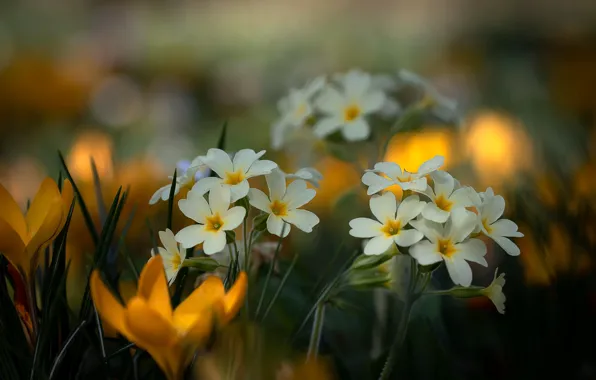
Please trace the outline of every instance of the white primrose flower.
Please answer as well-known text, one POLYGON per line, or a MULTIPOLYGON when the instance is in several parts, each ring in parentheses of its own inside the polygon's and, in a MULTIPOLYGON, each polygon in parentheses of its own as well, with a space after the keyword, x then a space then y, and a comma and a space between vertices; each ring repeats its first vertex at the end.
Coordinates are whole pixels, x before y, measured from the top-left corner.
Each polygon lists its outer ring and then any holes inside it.
POLYGON ((421 218, 409 223, 423 233, 428 240, 422 241, 410 248, 410 255, 421 265, 430 265, 444 260, 450 276, 455 284, 465 286, 470 286, 472 279, 472 271, 467 261, 475 262, 484 266, 488 265, 484 257, 487 251, 486 245, 480 239, 468 238, 475 227, 477 218, 475 214, 463 208, 452 210, 451 217, 445 225, 440 224, 421 218))
POLYGON ((420 202, 417 195, 410 196, 403 200, 399 205, 393 193, 388 192, 382 195, 371 197, 369 204, 372 212, 377 220, 369 218, 355 218, 349 222, 351 229, 349 232, 352 236, 360 238, 371 238, 364 248, 364 254, 369 255, 378 255, 383 253, 389 249, 393 243, 403 247, 408 247, 420 241, 423 237, 422 233, 414 229, 404 229, 410 221, 419 215, 424 206, 424 202, 420 202))
POLYGON ((321 76, 316 78, 310 82, 302 89, 291 89, 286 97, 280 99, 277 106, 281 116, 273 125, 271 131, 271 136, 272 148, 278 150, 283 146, 287 134, 292 130, 298 129, 304 125, 307 120, 313 113, 312 97, 317 93, 326 85, 326 78, 321 76))
POLYGON ((331 86, 327 86, 316 100, 315 105, 325 116, 314 125, 314 132, 317 137, 322 138, 335 132, 341 130, 343 137, 349 141, 358 141, 367 139, 370 133, 370 126, 364 116, 377 112, 382 108, 386 98, 384 92, 371 88, 371 75, 358 71, 351 71, 343 76, 341 82, 342 92, 331 86))
MULTIPOLYGON (((177 171, 176 182, 174 191, 174 195, 177 195, 182 188, 187 187, 191 187, 195 182, 209 174, 209 170, 200 160, 198 156, 191 162, 186 160, 182 160, 177 163, 177 171)), ((151 205, 155 204, 160 200, 167 201, 171 190, 173 176, 168 176, 170 183, 158 189, 151 197, 149 203, 151 205)))
POLYGON ((475 191, 470 187, 464 187, 456 188, 459 184, 449 173, 442 171, 436 171, 430 174, 433 181, 433 189, 429 185, 423 193, 429 197, 431 202, 427 203, 422 212, 423 217, 433 222, 442 223, 446 222, 450 215, 452 210, 460 208, 470 207, 474 205, 474 197, 475 191))
POLYGON ((268 196, 260 190, 256 189, 250 189, 249 196, 250 204, 254 207, 269 214, 267 221, 267 230, 272 234, 282 237, 286 237, 290 231, 289 223, 294 225, 301 230, 308 233, 312 232, 313 227, 319 223, 319 218, 312 212, 298 208, 304 205, 314 198, 317 192, 313 189, 308 189, 305 181, 301 180, 295 180, 286 187, 285 175, 280 170, 276 169, 266 176, 269 192, 268 196))
POLYGON ((368 187, 367 194, 370 195, 377 193, 393 185, 398 185, 404 190, 424 191, 427 187, 426 175, 438 170, 444 163, 444 157, 438 155, 421 164, 417 172, 410 172, 403 170, 397 163, 391 162, 382 162, 375 164, 374 169, 366 171, 362 178, 362 182, 368 187))
POLYGON ((198 223, 184 228, 175 235, 175 239, 185 248, 190 248, 202 243, 204 252, 208 255, 221 251, 225 247, 226 241, 226 235, 225 231, 233 230, 241 224, 246 214, 246 208, 239 206, 229 208, 230 204, 230 188, 223 186, 216 186, 211 188, 209 195, 209 202, 204 198, 203 194, 193 190, 189 191, 186 199, 181 199, 178 203, 180 210, 184 215, 198 223))
POLYGON ((284 174, 286 179, 299 179, 304 180, 312 185, 318 189, 320 181, 323 179, 323 176, 317 169, 309 167, 299 169, 299 170, 294 173, 286 173, 282 171, 284 174))
POLYGON ((215 186, 220 186, 227 187, 231 193, 231 197, 230 201, 234 202, 246 196, 249 191, 249 186, 248 179, 257 176, 268 174, 278 165, 274 162, 269 160, 258 160, 265 154, 264 150, 257 153, 253 150, 249 149, 242 149, 234 154, 233 161, 227 153, 220 149, 213 148, 208 151, 207 156, 200 156, 201 161, 216 173, 220 177, 212 177, 204 178, 199 181, 193 186, 192 190, 198 193, 204 194, 215 186))
POLYGON ((168 283, 171 285, 174 281, 186 257, 186 249, 176 241, 173 233, 169 228, 164 231, 159 231, 159 237, 163 247, 157 247, 157 253, 154 249, 150 252, 152 257, 158 254, 163 258, 163 263, 168 283))
POLYGON ((505 305, 506 297, 503 292, 503 288, 505 284, 505 273, 502 273, 497 277, 498 267, 495 271, 494 279, 490 285, 481 291, 481 293, 490 299, 493 303, 500 314, 505 314, 505 305))
POLYGON ((503 197, 499 195, 494 195, 492 188, 488 188, 485 193, 480 193, 479 197, 475 198, 475 204, 478 211, 478 222, 476 231, 481 232, 493 240, 508 254, 512 256, 516 256, 520 255, 520 248, 509 238, 514 237, 524 237, 523 233, 519 232, 517 224, 510 220, 506 219, 498 219, 503 215, 505 208, 505 201, 503 197))

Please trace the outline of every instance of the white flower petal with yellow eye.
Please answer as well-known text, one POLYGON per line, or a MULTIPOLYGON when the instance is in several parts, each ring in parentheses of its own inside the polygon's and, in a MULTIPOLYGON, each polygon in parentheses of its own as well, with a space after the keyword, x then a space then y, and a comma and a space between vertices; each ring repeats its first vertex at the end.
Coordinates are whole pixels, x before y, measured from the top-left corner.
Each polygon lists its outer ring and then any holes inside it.
POLYGON ((187 217, 193 220, 198 223, 204 223, 205 217, 211 214, 211 210, 208 203, 205 199, 203 195, 192 190, 187 193, 187 198, 178 200, 178 205, 181 212, 187 217))
POLYGON ((416 194, 411 196, 407 197, 399 204, 396 215, 396 218, 401 221, 404 225, 408 223, 413 219, 417 217, 422 211, 426 204, 425 202, 421 202, 416 194))
POLYGON ((429 198, 434 199, 434 193, 428 186, 425 176, 436 171, 443 163, 445 159, 441 156, 436 156, 425 162, 419 167, 418 172, 410 172, 403 170, 398 164, 391 162, 380 162, 375 164, 373 169, 367 171, 362 178, 362 182, 369 187, 367 194, 371 195, 394 185, 398 185, 404 190, 412 190, 427 194, 429 198), (380 175, 381 173, 389 178, 386 178, 380 175), (427 188, 430 190, 428 193, 427 188))
POLYGON ((235 206, 225 212, 223 216, 224 222, 222 229, 227 230, 232 230, 238 227, 243 221, 246 215, 246 208, 239 206, 235 206))
POLYGON ((289 223, 294 225, 301 230, 308 233, 312 232, 313 228, 320 222, 319 218, 313 213, 309 211, 300 209, 294 209, 288 211, 286 216, 282 217, 285 222, 289 223))
POLYGON ((315 100, 315 104, 318 109, 327 114, 335 114, 339 112, 342 108, 344 104, 344 98, 340 92, 336 89, 329 86, 324 88, 319 97, 315 100))
POLYGON ((284 222, 284 221, 281 217, 271 214, 270 214, 267 220, 267 228, 268 232, 272 234, 283 238, 287 236, 290 232, 291 228, 290 224, 284 222), (283 236, 281 235, 283 231, 283 236))
POLYGON ((521 252, 518 246, 510 239, 506 237, 498 236, 491 236, 492 239, 508 254, 512 256, 519 256, 521 252))
POLYGON ((251 149, 242 149, 234 154, 233 161, 233 165, 234 171, 240 171, 244 173, 248 172, 249 168, 261 157, 265 154, 265 150, 260 151, 258 153, 251 149))
POLYGON ((488 266, 485 256, 487 252, 487 248, 485 243, 479 239, 470 239, 462 243, 455 244, 458 256, 467 261, 474 262, 483 266, 486 267, 488 266))
POLYGON ((278 165, 274 162, 269 160, 258 160, 252 164, 246 173, 246 178, 250 178, 262 175, 266 175, 272 172, 278 165))
POLYGON ((397 207, 396 199, 394 194, 390 192, 387 192, 382 195, 370 197, 369 205, 371 210, 373 214, 381 223, 385 223, 388 219, 392 220, 395 219, 397 207))
POLYGON ((205 240, 203 244, 203 249, 206 255, 210 255, 216 253, 220 251, 225 247, 226 243, 226 236, 225 231, 221 230, 215 233, 210 233, 208 237, 205 240))
POLYGON ((503 288, 506 282, 505 279, 505 273, 502 273, 497 277, 498 267, 495 271, 494 278, 492 282, 489 286, 482 290, 482 293, 491 300, 500 314, 505 314, 505 306, 506 298, 503 292, 503 288))
POLYGON ((436 249, 436 244, 432 243, 429 241, 423 241, 411 247, 409 251, 410 255, 421 265, 429 265, 434 264, 443 260, 441 255, 436 249))
POLYGON ((323 178, 322 174, 314 168, 306 167, 308 168, 302 168, 294 173, 284 173, 286 179, 300 179, 304 180, 309 183, 313 186, 317 188, 319 187, 319 183, 323 178))
POLYGON ((170 254, 178 254, 178 243, 175 239, 175 237, 173 233, 170 229, 166 229, 165 231, 160 231, 159 230, 158 235, 163 246, 170 254))
POLYGON ((207 237, 209 236, 209 232, 206 231, 203 225, 193 225, 185 227, 181 230, 175 235, 176 241, 180 243, 185 249, 191 248, 199 244, 204 242, 207 237))
POLYGON ((518 226, 513 222, 507 219, 498 219, 503 215, 505 207, 505 202, 503 197, 499 195, 495 195, 490 187, 483 193, 478 194, 478 199, 481 201, 475 205, 478 211, 476 231, 481 232, 492 239, 508 254, 512 256, 517 256, 521 253, 519 247, 509 238, 514 237, 523 237, 522 233, 518 231, 518 226))
POLYGON ((470 266, 463 258, 453 257, 455 258, 445 260, 446 266, 449 274, 452 280, 456 285, 460 285, 466 287, 470 286, 472 281, 472 271, 470 266))
MULTIPOLYGON (((164 186, 160 188, 154 193, 150 199, 149 204, 151 205, 155 204, 161 200, 165 201, 168 200, 170 191, 171 191, 171 184, 164 186)), ((175 194, 179 193, 179 189, 176 185, 175 190, 175 194)))
POLYGON ((450 215, 448 211, 441 210, 435 203, 429 202, 424 207, 422 211, 422 215, 427 219, 439 223, 443 223, 447 221, 450 215))
POLYGON ((287 186, 286 192, 282 199, 286 202, 289 209, 295 209, 304 205, 311 201, 316 195, 316 191, 312 189, 308 189, 305 181, 301 180, 296 180, 291 183, 287 186))
POLYGON ((409 247, 419 242, 424 236, 422 233, 417 230, 413 229, 409 229, 407 230, 403 230, 398 234, 393 237, 394 240, 397 245, 403 247, 409 247))
POLYGON ((393 185, 393 182, 372 172, 366 172, 363 176, 361 180, 364 185, 368 186, 367 195, 372 195, 377 193, 393 185))
POLYGON ((342 129, 342 133, 344 137, 347 141, 360 141, 364 140, 368 138, 370 134, 370 127, 367 121, 363 118, 357 118, 351 122, 344 124, 342 129))
POLYGON ((221 178, 225 177, 227 172, 233 172, 233 164, 231 159, 229 155, 224 151, 220 149, 214 148, 210 148, 206 156, 200 156, 200 159, 221 178))
POLYGON ((230 192, 230 202, 235 202, 238 200, 247 196, 250 189, 250 188, 249 184, 247 180, 243 180, 243 181, 235 185, 229 186, 230 192))
POLYGON ((392 238, 384 235, 380 235, 370 239, 364 248, 364 255, 378 255, 382 254, 389 249, 394 242, 392 238))
POLYGON ((371 113, 376 112, 381 110, 384 105, 387 98, 383 92, 378 91, 374 92, 371 92, 363 97, 361 101, 362 109, 364 113, 371 113))
POLYGON ((258 189, 250 189, 248 196, 250 205, 262 211, 266 212, 270 211, 269 206, 271 202, 265 193, 258 189))
POLYGON ((323 138, 341 129, 343 120, 338 116, 331 116, 329 117, 325 117, 319 120, 315 125, 313 129, 313 133, 319 138, 323 138))
POLYGON ((269 193, 269 198, 272 200, 280 200, 283 198, 286 191, 286 183, 285 176, 280 169, 275 169, 269 174, 265 176, 268 187, 269 193))
POLYGON ((222 186, 218 188, 214 187, 209 193, 209 205, 212 215, 217 213, 222 214, 228 210, 230 203, 230 188, 222 186))
POLYGON ((377 221, 367 218, 360 217, 353 219, 349 222, 351 229, 349 232, 350 235, 359 238, 371 238, 380 235, 383 225, 377 221))
POLYGON ((379 162, 374 165, 374 171, 377 172, 381 172, 394 179, 400 177, 403 173, 401 168, 397 163, 391 162, 379 162))

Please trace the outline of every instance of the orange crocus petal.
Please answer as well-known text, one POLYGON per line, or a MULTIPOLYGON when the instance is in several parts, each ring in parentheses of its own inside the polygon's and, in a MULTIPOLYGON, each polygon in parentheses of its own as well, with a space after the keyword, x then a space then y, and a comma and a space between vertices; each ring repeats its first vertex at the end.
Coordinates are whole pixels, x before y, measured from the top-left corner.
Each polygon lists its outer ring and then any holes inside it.
POLYGON ((0 251, 10 262, 13 266, 17 268, 27 277, 29 270, 29 260, 25 252, 25 246, 19 235, 6 220, 0 218, 0 251))
POLYGON ((160 313, 166 319, 171 320, 172 316, 172 309, 170 301, 170 297, 166 278, 163 263, 162 256, 158 255, 149 259, 149 260, 143 269, 139 279, 138 289, 137 293, 139 297, 143 298, 152 309, 160 313))
POLYGON ((225 296, 223 300, 224 310, 223 322, 224 324, 228 322, 233 319, 243 305, 247 290, 248 284, 248 278, 245 272, 241 272, 235 283, 229 291, 225 296))
POLYGON ((90 288, 92 299, 96 307, 98 312, 104 321, 111 327, 116 330, 130 340, 131 340, 132 336, 125 323, 125 309, 105 285, 101 279, 99 272, 95 269, 90 278, 90 288))
POLYGON ((4 219, 7 224, 11 226, 13 230, 17 233, 21 240, 25 241, 27 237, 27 225, 21 209, 7 190, 0 184, 0 210, 2 210, 0 214, 0 219, 4 219))
POLYGON ((184 336, 184 340, 187 345, 194 346, 199 346, 205 343, 210 336, 213 324, 213 312, 211 309, 207 309, 198 313, 188 314, 176 313, 173 323, 176 327, 184 336))
POLYGON ((174 312, 174 319, 179 318, 183 315, 193 315, 208 309, 221 302, 225 294, 225 288, 220 278, 216 276, 210 276, 179 305, 174 312))
POLYGON ((29 233, 31 238, 27 245, 27 249, 30 259, 55 236, 62 222, 63 216, 63 208, 61 195, 54 181, 50 178, 46 178, 42 183, 29 209, 25 218, 29 229, 29 233))

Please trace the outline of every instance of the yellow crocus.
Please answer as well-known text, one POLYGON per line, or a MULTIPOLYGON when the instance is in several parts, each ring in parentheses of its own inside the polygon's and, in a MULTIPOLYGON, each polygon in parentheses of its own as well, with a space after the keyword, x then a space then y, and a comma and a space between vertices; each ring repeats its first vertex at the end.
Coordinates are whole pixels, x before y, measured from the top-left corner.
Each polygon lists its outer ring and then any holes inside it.
POLYGON ((68 181, 64 182, 63 190, 61 194, 54 180, 47 177, 42 183, 25 215, 7 190, 0 184, 0 251, 21 273, 26 280, 36 268, 39 255, 56 237, 64 226, 73 197, 72 185, 68 181))
POLYGON ((172 309, 168 287, 161 256, 155 256, 148 261, 140 276, 137 292, 124 306, 116 299, 101 280, 99 272, 95 269, 90 280, 91 294, 96 307, 104 322, 151 355, 169 380, 179 380, 190 362, 196 349, 205 343, 211 333, 214 323, 221 325, 228 323, 238 312, 243 303, 247 288, 247 275, 242 271, 236 282, 226 294, 221 278, 213 276, 204 281, 202 285, 196 289, 174 310, 172 309))

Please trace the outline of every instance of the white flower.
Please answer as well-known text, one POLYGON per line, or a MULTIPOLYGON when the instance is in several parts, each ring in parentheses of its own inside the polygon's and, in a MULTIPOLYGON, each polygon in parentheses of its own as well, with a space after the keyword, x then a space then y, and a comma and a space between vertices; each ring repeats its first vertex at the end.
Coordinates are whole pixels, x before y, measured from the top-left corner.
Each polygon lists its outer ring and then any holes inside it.
POLYGON ((443 225, 421 218, 410 223, 417 229, 422 232, 427 239, 410 248, 410 255, 417 260, 420 265, 430 265, 444 260, 451 278, 456 285, 469 286, 472 280, 472 271, 467 261, 475 262, 484 266, 488 265, 484 257, 487 251, 486 245, 480 239, 467 239, 476 226, 476 215, 462 208, 452 210, 450 221, 443 225))
POLYGON ((370 133, 370 127, 364 116, 378 111, 382 108, 386 98, 383 92, 371 88, 371 78, 369 74, 358 71, 351 71, 343 76, 342 87, 343 93, 328 85, 316 100, 315 104, 326 116, 319 120, 314 127, 314 132, 320 139, 341 129, 345 140, 352 141, 366 140, 370 133))
POLYGON ((362 183, 369 187, 367 192, 368 196, 377 193, 393 185, 398 185, 404 190, 409 190, 424 191, 427 187, 427 181, 425 176, 439 169, 444 163, 444 157, 440 156, 434 156, 433 158, 421 164, 417 172, 409 172, 403 169, 397 164, 393 162, 382 162, 375 164, 374 169, 368 171, 362 176, 362 183), (375 174, 382 173, 383 175, 375 174))
POLYGON ((505 273, 501 273, 497 278, 498 267, 495 271, 494 279, 490 285, 480 292, 487 297, 492 301, 496 308, 499 313, 504 314, 505 312, 505 304, 506 298, 503 292, 503 288, 505 284, 505 273))
POLYGON ((164 231, 159 231, 159 237, 163 247, 157 247, 158 252, 152 249, 151 255, 154 256, 158 253, 163 259, 163 263, 168 283, 171 285, 174 281, 186 257, 186 249, 180 244, 178 244, 173 233, 169 228, 164 231))
POLYGON ((264 150, 257 153, 250 149, 243 149, 234 154, 233 161, 225 151, 214 148, 208 150, 207 156, 200 156, 202 162, 216 173, 219 177, 212 177, 204 178, 199 181, 193 186, 192 190, 198 193, 204 194, 215 186, 221 186, 229 188, 231 192, 231 202, 234 202, 244 197, 248 194, 249 188, 248 178, 268 174, 278 165, 272 161, 266 160, 258 160, 265 154, 264 150))
POLYGON ((419 201, 418 195, 410 196, 403 200, 399 205, 393 193, 388 192, 380 196, 373 196, 370 200, 370 209, 377 220, 366 218, 358 218, 351 220, 349 224, 351 228, 349 232, 352 236, 360 238, 372 238, 366 245, 364 249, 364 254, 369 255, 376 255, 384 253, 394 243, 399 246, 406 247, 413 245, 423 238, 423 234, 415 229, 405 229, 408 223, 414 218, 419 215, 425 203, 419 201))
POLYGON ((464 207, 469 207, 474 205, 474 197, 475 191, 470 187, 461 187, 456 189, 458 184, 454 178, 448 173, 443 171, 436 171, 430 174, 431 179, 432 177, 434 190, 429 185, 423 193, 429 197, 431 201, 423 208, 422 215, 428 220, 440 223, 446 222, 449 217, 452 210, 464 207))
POLYGON ((481 193, 479 199, 476 197, 476 207, 478 211, 478 226, 477 231, 481 232, 492 239, 509 255, 516 256, 520 255, 520 249, 509 237, 523 237, 524 235, 518 231, 518 226, 513 221, 506 219, 498 219, 503 215, 505 208, 505 201, 503 197, 499 195, 495 195, 492 189, 488 188, 485 193, 481 193))
MULTIPOLYGON (((201 163, 198 156, 191 162, 183 160, 177 163, 177 171, 176 182, 174 191, 174 195, 177 195, 182 188, 186 187, 190 187, 201 178, 207 176, 209 171, 207 167, 201 163)), ((160 199, 167 202, 171 189, 173 176, 168 176, 170 182, 166 185, 158 189, 152 196, 149 202, 150 205, 156 204, 160 199)))
POLYGON ((193 190, 189 191, 186 199, 181 199, 178 203, 180 209, 184 215, 198 223, 198 224, 185 227, 175 235, 175 239, 185 248, 190 248, 202 243, 204 252, 209 255, 222 250, 226 243, 226 231, 232 230, 238 227, 242 222, 246 214, 246 209, 240 206, 233 207, 229 209, 230 203, 230 188, 222 186, 212 187, 209 193, 209 202, 207 202, 202 194, 193 190))
POLYGON ((250 189, 249 196, 250 204, 256 208, 269 214, 267 221, 267 230, 272 234, 282 237, 286 237, 289 233, 291 228, 288 224, 284 226, 285 222, 294 225, 301 230, 308 233, 312 232, 313 227, 319 223, 319 218, 312 212, 298 208, 304 205, 314 198, 316 191, 312 189, 308 189, 305 181, 301 180, 295 180, 286 187, 285 177, 282 171, 277 169, 266 175, 266 179, 269 191, 269 196, 257 189, 250 189))
POLYGON ((323 178, 322 174, 314 168, 308 167, 300 169, 294 173, 286 173, 282 171, 284 174, 286 179, 300 179, 304 180, 312 185, 317 188, 319 187, 319 183, 323 178))
POLYGON ((286 97, 282 98, 278 103, 278 109, 281 115, 280 119, 273 124, 271 132, 272 149, 280 149, 283 145, 287 134, 290 130, 297 129, 303 126, 307 120, 313 113, 313 107, 311 101, 313 96, 317 93, 325 86, 326 80, 324 77, 317 77, 301 89, 291 89, 286 97))

